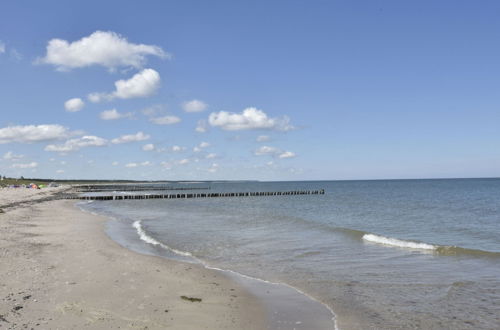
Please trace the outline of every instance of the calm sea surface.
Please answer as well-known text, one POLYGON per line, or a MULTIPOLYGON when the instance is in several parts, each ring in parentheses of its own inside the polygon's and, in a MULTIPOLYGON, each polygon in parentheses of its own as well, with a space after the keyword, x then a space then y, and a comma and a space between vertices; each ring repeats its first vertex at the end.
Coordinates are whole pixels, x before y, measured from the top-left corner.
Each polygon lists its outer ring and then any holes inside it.
POLYGON ((210 187, 211 191, 272 191, 325 189, 325 195, 319 195, 114 201, 89 203, 85 208, 117 218, 108 224, 108 234, 126 246, 151 245, 147 252, 185 260, 201 260, 207 265, 274 282, 288 284, 321 301, 333 310, 340 329, 500 329, 500 179, 456 179, 452 180, 415 180, 205 183, 176 184, 175 187, 210 187))

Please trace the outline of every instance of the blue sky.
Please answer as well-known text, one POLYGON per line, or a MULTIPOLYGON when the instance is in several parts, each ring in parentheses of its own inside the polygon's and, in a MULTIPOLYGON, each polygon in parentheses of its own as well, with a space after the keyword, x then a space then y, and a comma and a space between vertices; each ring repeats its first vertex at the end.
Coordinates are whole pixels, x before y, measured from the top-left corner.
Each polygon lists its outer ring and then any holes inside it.
POLYGON ((79 2, 43 1, 5 1, 0 4, 0 175, 55 178, 178 179, 233 179, 292 180, 466 177, 500 177, 500 3, 496 1, 151 1, 91 1, 79 2))

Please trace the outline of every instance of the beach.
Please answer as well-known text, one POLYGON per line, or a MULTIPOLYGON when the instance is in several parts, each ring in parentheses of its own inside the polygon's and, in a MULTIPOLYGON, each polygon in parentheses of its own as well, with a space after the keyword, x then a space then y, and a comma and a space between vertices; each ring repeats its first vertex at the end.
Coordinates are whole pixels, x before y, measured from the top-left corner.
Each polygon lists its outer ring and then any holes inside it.
POLYGON ((107 329, 123 328, 144 329, 265 329, 266 312, 257 298, 220 272, 207 269, 200 265, 181 262, 153 256, 142 255, 124 248, 108 238, 103 229, 103 224, 110 219, 81 211, 73 201, 54 200, 35 203, 34 200, 47 197, 58 190, 0 189, 0 204, 21 203, 5 209, 0 215, 0 327, 4 329, 34 328, 45 329, 72 329, 76 328, 107 329))

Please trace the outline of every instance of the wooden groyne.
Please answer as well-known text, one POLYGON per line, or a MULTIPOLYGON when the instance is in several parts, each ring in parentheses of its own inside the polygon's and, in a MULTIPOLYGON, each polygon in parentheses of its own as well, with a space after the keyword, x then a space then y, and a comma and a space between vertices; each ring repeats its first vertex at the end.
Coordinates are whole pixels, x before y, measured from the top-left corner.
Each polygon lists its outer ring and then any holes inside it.
POLYGON ((156 187, 134 186, 129 186, 131 187, 121 185, 123 186, 109 187, 101 187, 97 186, 91 187, 74 187, 75 191, 80 192, 102 192, 125 191, 166 191, 199 190, 210 190, 210 187, 194 187, 190 188, 186 187, 156 187))
POLYGON ((303 195, 321 195, 325 194, 324 188, 320 190, 306 190, 292 191, 270 192, 225 192, 203 193, 188 193, 166 194, 151 194, 129 195, 103 195, 85 196, 69 195, 64 198, 66 199, 93 200, 109 201, 110 200, 122 200, 155 199, 176 199, 199 198, 235 197, 273 196, 280 196, 303 195))

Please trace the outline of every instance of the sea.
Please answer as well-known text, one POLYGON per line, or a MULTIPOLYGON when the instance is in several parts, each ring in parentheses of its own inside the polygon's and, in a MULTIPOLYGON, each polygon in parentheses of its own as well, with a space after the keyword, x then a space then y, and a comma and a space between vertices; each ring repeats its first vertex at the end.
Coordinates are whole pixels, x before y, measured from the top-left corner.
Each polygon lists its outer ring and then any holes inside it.
MULTIPOLYGON (((324 195, 307 195, 96 201, 80 205, 86 210, 111 217, 105 229, 109 236, 128 248, 144 253, 201 265, 228 273, 268 305, 270 329, 500 329, 500 179, 431 179, 427 180, 313 181, 281 182, 196 182, 163 184, 166 193, 176 193, 175 189, 196 189, 191 192, 257 192, 325 189, 324 195)), ((118 190, 108 193, 120 195, 132 193, 118 190)), ((136 192, 142 194, 159 193, 155 190, 136 192)))

